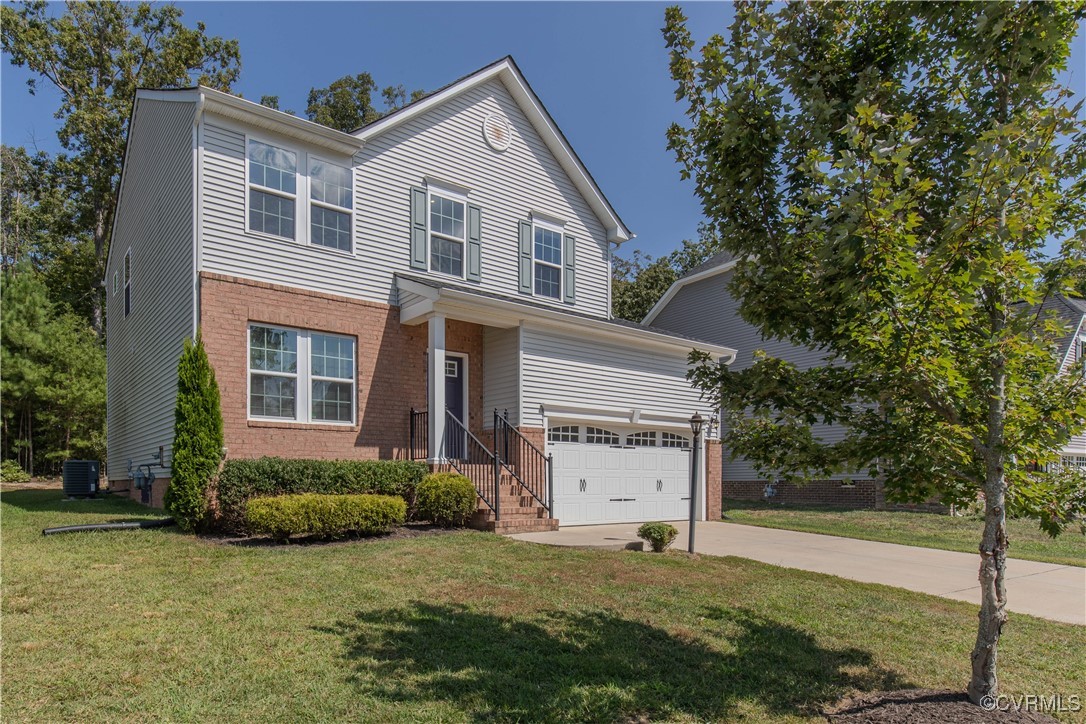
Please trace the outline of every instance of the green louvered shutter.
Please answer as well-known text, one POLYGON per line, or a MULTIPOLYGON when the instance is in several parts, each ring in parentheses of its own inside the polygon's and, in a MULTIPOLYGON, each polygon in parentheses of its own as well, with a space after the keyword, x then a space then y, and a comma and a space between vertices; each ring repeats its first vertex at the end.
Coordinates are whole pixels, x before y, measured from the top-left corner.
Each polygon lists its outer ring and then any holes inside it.
POLYGON ((519 291, 523 294, 532 294, 533 289, 532 266, 533 257, 532 250, 532 224, 527 221, 519 221, 519 291))
POLYGON ((575 241, 575 237, 568 235, 563 235, 563 291, 564 289, 563 300, 566 303, 573 304, 576 300, 575 241))
POLYGON ((426 189, 418 187, 411 187, 411 230, 410 243, 411 249, 410 268, 424 271, 428 269, 427 248, 427 226, 426 189))
POLYGON ((476 282, 481 281, 481 209, 476 206, 468 206, 468 228, 467 251, 466 280, 476 282))

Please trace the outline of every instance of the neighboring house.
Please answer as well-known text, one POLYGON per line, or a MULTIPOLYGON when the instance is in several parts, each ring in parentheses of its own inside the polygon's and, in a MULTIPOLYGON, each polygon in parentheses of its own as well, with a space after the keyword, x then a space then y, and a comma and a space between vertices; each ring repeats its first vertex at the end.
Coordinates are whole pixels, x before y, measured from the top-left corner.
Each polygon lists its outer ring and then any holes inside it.
MULTIPOLYGON (((647 324, 716 342, 725 341, 740 350, 730 368, 740 371, 751 366, 757 349, 787 361, 803 370, 823 363, 824 353, 782 341, 763 339, 760 330, 742 319, 738 311, 739 303, 728 290, 736 262, 727 252, 716 255, 675 282, 642 321, 647 324)), ((835 476, 800 486, 768 479, 743 457, 731 460, 727 450, 722 450, 723 497, 747 500, 771 499, 775 502, 862 508, 881 508, 886 504, 880 485, 863 474, 835 476)), ((1081 359, 1086 338, 1086 301, 1060 296, 1046 304, 1072 331, 1060 340, 1058 353, 1064 361, 1063 368, 1069 371, 1077 359, 1081 359)), ((1086 466, 1086 435, 1073 438, 1063 453, 1063 463, 1086 466)), ((845 430, 841 425, 819 425, 816 434, 825 442, 835 442, 844 438, 845 430)))
MULTIPOLYGON (((510 58, 503 59, 348 135, 208 88, 139 91, 134 106, 108 267, 108 476, 111 487, 131 490, 148 470, 158 477, 145 500, 159 505, 169 472, 177 362, 184 340, 200 329, 220 387, 228 457, 422 459, 468 473, 481 493, 479 522, 500 530, 526 530, 568 524, 685 518, 688 514, 691 448, 690 415, 706 406, 685 378, 689 348, 697 346, 725 359, 735 355, 732 348, 609 318, 612 250, 631 235, 510 58)), ((711 502, 701 485, 696 509, 719 511, 719 489, 711 502)), ((719 455, 707 455, 711 479, 718 478, 719 455)))

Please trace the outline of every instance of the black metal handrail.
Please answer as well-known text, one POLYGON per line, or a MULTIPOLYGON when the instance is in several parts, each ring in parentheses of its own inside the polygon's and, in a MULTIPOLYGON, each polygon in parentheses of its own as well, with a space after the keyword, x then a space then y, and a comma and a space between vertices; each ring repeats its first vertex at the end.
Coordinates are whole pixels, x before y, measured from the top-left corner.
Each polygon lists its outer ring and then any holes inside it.
POLYGON ((428 411, 411 408, 410 413, 409 442, 408 454, 410 460, 421 460, 429 458, 429 436, 428 411))
POLYGON ((551 514, 553 510, 553 458, 540 450, 509 422, 507 411, 503 414, 494 409, 494 427, 495 453, 499 463, 517 482, 530 495, 551 514))
POLYGON ((446 409, 445 461, 459 473, 472 481, 480 498, 494 512, 495 520, 500 520, 500 497, 498 487, 500 476, 500 467, 497 457, 450 412, 446 409))

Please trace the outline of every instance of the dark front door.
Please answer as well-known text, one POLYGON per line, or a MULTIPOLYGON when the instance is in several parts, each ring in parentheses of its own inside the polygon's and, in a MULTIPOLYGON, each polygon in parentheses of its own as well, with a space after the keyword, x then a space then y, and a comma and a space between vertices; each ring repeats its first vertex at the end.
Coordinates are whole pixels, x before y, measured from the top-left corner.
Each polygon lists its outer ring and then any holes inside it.
MULTIPOLYGON (((454 418, 462 423, 466 421, 465 408, 465 358, 459 356, 447 355, 445 362, 445 387, 446 407, 454 418)), ((445 451, 446 457, 454 459, 464 459, 466 455, 466 438, 459 427, 449 424, 446 429, 446 438, 445 451)))

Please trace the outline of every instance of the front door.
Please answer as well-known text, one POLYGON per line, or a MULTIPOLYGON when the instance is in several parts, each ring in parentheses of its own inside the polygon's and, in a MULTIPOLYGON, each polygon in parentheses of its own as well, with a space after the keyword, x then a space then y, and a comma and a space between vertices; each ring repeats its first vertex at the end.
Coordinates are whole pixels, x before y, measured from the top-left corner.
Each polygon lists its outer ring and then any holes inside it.
MULTIPOLYGON (((446 355, 445 364, 445 391, 446 407, 451 415, 466 426, 466 418, 465 411, 466 397, 465 390, 466 384, 465 358, 460 356, 446 355)), ((452 459, 464 459, 466 455, 466 441, 465 436, 460 429, 453 425, 446 425, 445 456, 452 459)))

